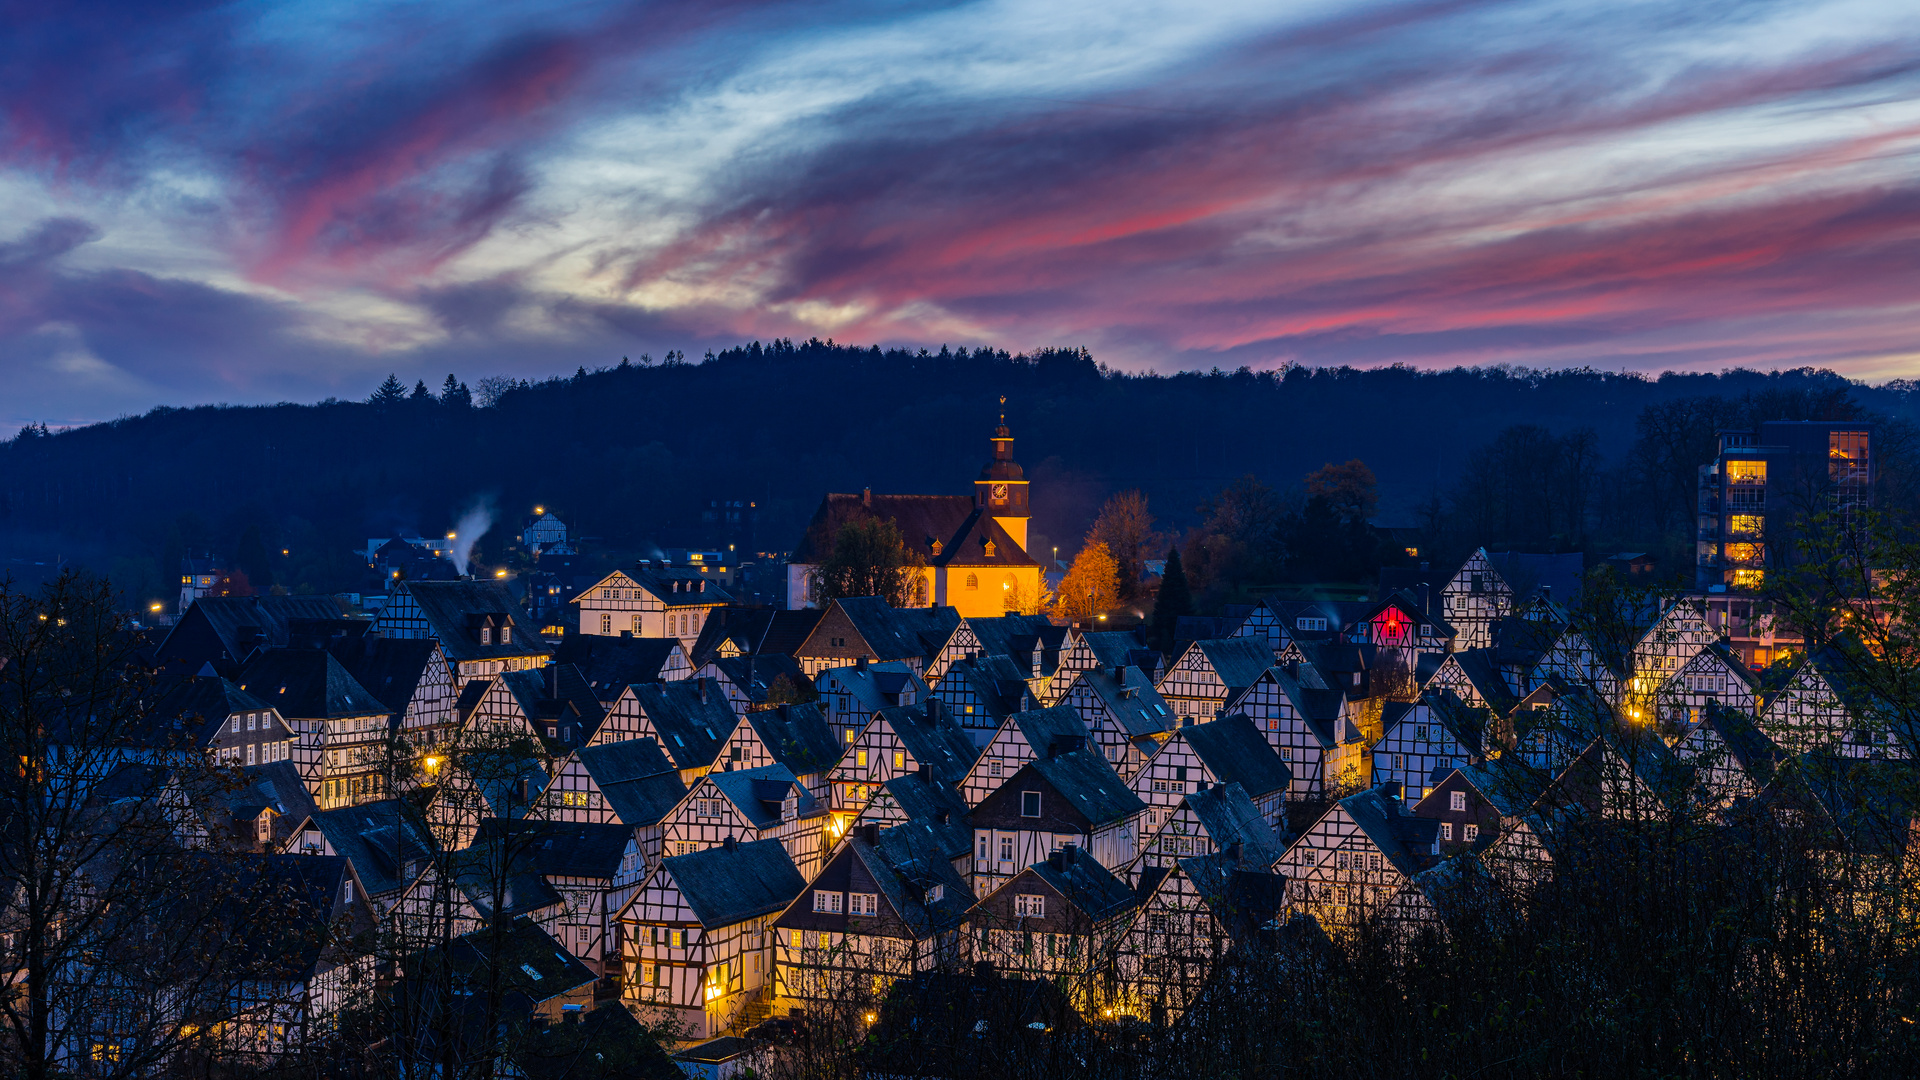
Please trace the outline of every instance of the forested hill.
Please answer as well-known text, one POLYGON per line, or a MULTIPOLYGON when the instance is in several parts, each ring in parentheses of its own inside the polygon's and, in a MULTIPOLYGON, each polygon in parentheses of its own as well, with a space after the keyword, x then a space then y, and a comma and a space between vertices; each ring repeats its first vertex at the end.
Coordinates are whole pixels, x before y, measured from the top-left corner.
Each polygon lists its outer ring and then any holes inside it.
POLYGON ((1557 434, 1590 428, 1602 462, 1625 460, 1643 408, 1686 398, 1845 400, 1877 415, 1906 416, 1909 386, 1859 387, 1829 372, 1670 374, 1653 379, 1604 372, 1313 368, 1142 376, 1103 370, 1084 350, 913 352, 780 342, 729 350, 696 363, 631 364, 514 386, 469 406, 461 395, 366 402, 175 408, 49 435, 30 429, 0 447, 0 551, 14 570, 57 557, 127 574, 158 568, 181 545, 229 553, 251 525, 274 547, 291 551, 287 584, 349 588, 353 549, 370 536, 443 530, 478 496, 496 501, 504 535, 536 501, 557 510, 581 532, 620 549, 699 542, 700 511, 713 498, 760 503, 759 548, 789 548, 822 491, 966 492, 986 457, 1000 397, 1033 488, 1034 532, 1070 550, 1108 492, 1138 486, 1169 525, 1192 524, 1197 503, 1246 473, 1282 489, 1323 463, 1362 458, 1380 478, 1381 522, 1413 522, 1417 505, 1450 491, 1472 455, 1511 425, 1535 425, 1557 434))

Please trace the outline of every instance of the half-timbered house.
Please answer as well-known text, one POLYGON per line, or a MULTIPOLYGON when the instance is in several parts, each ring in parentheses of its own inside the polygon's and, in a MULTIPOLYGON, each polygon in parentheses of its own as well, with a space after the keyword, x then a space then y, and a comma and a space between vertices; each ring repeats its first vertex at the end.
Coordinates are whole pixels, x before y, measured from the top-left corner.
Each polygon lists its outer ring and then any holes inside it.
POLYGON ((1809 654, 1780 690, 1760 708, 1760 727, 1770 739, 1792 754, 1824 749, 1850 758, 1909 756, 1908 741, 1885 719, 1896 712, 1851 674, 1858 662, 1847 659, 1846 650, 1859 648, 1856 642, 1844 638, 1809 654))
POLYGON ((1376 651, 1375 666, 1406 673, 1409 677, 1417 670, 1421 657, 1446 655, 1456 633, 1450 625, 1423 611, 1414 595, 1404 592, 1395 592, 1378 602, 1346 631, 1347 640, 1356 644, 1371 644, 1376 651))
POLYGON ((143 711, 153 734, 151 741, 157 748, 174 743, 195 745, 222 763, 249 766, 296 759, 294 730, 279 711, 233 681, 211 674, 197 676, 164 678, 153 687, 158 697, 143 711))
POLYGON ((1786 754, 1761 731, 1750 711, 1710 702, 1701 709, 1699 722, 1689 726, 1685 734, 1672 746, 1676 756, 1693 767, 1703 794, 1714 807, 1724 808, 1759 795, 1774 778, 1786 754))
POLYGON ((623 741, 634 738, 653 738, 678 769, 684 782, 690 784, 709 771, 726 771, 769 764, 771 759, 751 724, 738 717, 712 679, 695 678, 677 682, 631 685, 624 691, 595 736, 595 741, 623 741))
POLYGON ((549 934, 599 978, 620 973, 615 918, 648 874, 632 830, 617 822, 597 823, 527 819, 512 821, 491 819, 483 823, 475 843, 501 842, 520 851, 562 901, 560 916, 542 924, 549 934))
POLYGON ((904 662, 878 663, 857 662, 849 666, 820 669, 812 676, 827 723, 832 727, 841 743, 850 743, 879 710, 899 706, 912 706, 927 700, 931 693, 924 681, 904 662))
POLYGON ((775 764, 742 770, 710 773, 695 782, 679 805, 663 822, 665 851, 678 856, 721 844, 731 837, 740 841, 779 839, 803 876, 811 877, 818 869, 828 843, 827 811, 785 767, 775 764))
POLYGON ((830 807, 832 801, 830 775, 842 756, 844 742, 836 738, 818 702, 782 705, 750 712, 746 718, 756 732, 760 742, 773 761, 787 767, 823 807, 830 807))
POLYGON ((1082 1015, 1098 1015, 1122 994, 1114 961, 1131 924, 1138 900, 1131 886, 1075 846, 1068 845, 1008 879, 983 896, 968 915, 975 960, 990 963, 997 972, 1048 979, 1062 985, 1082 1015))
POLYGON ((1396 896, 1413 876, 1431 865, 1438 856, 1438 821, 1407 814, 1394 784, 1354 794, 1334 804, 1290 846, 1284 861, 1285 872, 1292 885, 1290 904, 1330 928, 1352 926, 1396 896))
POLYGON ((1070 628, 1063 643, 1047 694, 1049 704, 1057 703, 1068 691, 1073 681, 1082 671, 1132 666, 1140 668, 1150 681, 1157 682, 1161 660, 1160 653, 1144 645, 1133 631, 1084 631, 1070 628))
POLYGON ((1231 847, 1215 853, 1180 859, 1171 867, 1143 867, 1135 889, 1139 902, 1117 958, 1120 982, 1112 1007, 1115 1013, 1160 1021, 1175 1019, 1194 1004, 1226 955, 1253 942, 1262 931, 1272 927, 1288 902, 1289 879, 1256 862, 1244 862, 1244 849, 1231 847))
POLYGON ((1422 797, 1455 769, 1482 759, 1488 718, 1486 709, 1470 706, 1447 689, 1428 689, 1415 703, 1388 703, 1382 711, 1383 735, 1372 747, 1374 783, 1398 782, 1410 801, 1422 797))
POLYGON ((1227 704, 1243 695, 1273 663, 1273 654, 1262 641, 1250 638, 1194 641, 1172 662, 1157 688, 1182 725, 1207 722, 1221 715, 1227 704))
POLYGON ((1029 685, 1028 670, 1011 658, 1003 655, 979 655, 959 659, 950 665, 932 691, 932 696, 941 700, 976 745, 984 747, 1012 714, 1037 707, 1029 685))
POLYGON ((1760 711, 1760 679, 1724 642, 1714 641, 1703 647, 1662 682, 1653 695, 1653 705, 1663 732, 1677 742, 1702 722, 1708 707, 1718 705, 1757 716, 1760 711))
POLYGON ((1225 850, 1236 844, 1242 845, 1244 864, 1272 869, 1280 865, 1286 849, 1271 820, 1256 806, 1240 783, 1228 783, 1210 786, 1185 796, 1152 834, 1146 837, 1139 866, 1172 868, 1179 859, 1225 850))
POLYGON ((779 841, 769 839, 745 843, 729 843, 662 860, 620 914, 624 1002, 639 1015, 675 1021, 688 1038, 706 1039, 723 1033, 772 978, 771 924, 808 886, 779 841))
POLYGON ((1128 784, 1136 796, 1150 808, 1151 829, 1156 830, 1169 818, 1187 794, 1220 784, 1239 784, 1264 818, 1278 830, 1284 820, 1286 799, 1292 784, 1292 773, 1247 716, 1237 714, 1209 723, 1178 729, 1128 784))
POLYGON ((1055 701, 1077 712, 1094 743, 1123 779, 1130 780, 1178 725, 1174 713, 1144 670, 1131 665, 1088 668, 1076 673, 1055 701))
POLYGON ((292 731, 291 756, 322 809, 382 798, 387 792, 388 770, 381 768, 382 749, 389 733, 389 708, 358 683, 328 652, 310 649, 282 649, 259 653, 239 675, 240 688, 273 708, 292 731))
POLYGON ((975 845, 972 879, 977 889, 987 890, 1071 842, 1110 869, 1119 868, 1134 859, 1149 807, 1120 780, 1099 752, 1083 747, 1074 749, 1057 740, 972 810, 975 845))
POLYGON ((821 618, 792 654, 811 677, 828 668, 849 666, 863 660, 870 664, 900 662, 923 678, 930 663, 959 631, 962 616, 952 607, 895 609, 876 597, 841 598, 830 602, 821 618))
POLYGON ((332 652, 354 679, 386 706, 394 718, 393 728, 417 750, 428 751, 451 744, 458 732, 457 697, 451 666, 438 642, 430 639, 397 640, 366 633, 341 642, 332 652))
POLYGON ((679 774, 652 738, 582 747, 559 762, 553 781, 542 791, 530 816, 553 821, 576 823, 618 823, 632 834, 638 873, 650 872, 663 855, 665 820, 680 806, 688 791, 679 774))
POLYGON ((330 596, 270 596, 200 597, 184 610, 155 650, 156 665, 174 674, 198 673, 210 663, 216 673, 233 678, 257 652, 289 647, 293 624, 331 623, 341 621, 340 607, 330 596))
POLYGON ((859 815, 876 788, 894 777, 928 770, 937 781, 957 786, 962 782, 978 756, 978 748, 937 698, 916 706, 902 706, 879 710, 846 751, 829 777, 833 789, 831 808, 842 828, 859 815))
POLYGON ((411 806, 401 800, 389 799, 328 810, 317 810, 289 830, 283 852, 289 854, 341 856, 351 860, 366 900, 383 919, 406 895, 432 876, 437 849, 431 836, 411 806))
POLYGON ((555 663, 574 665, 602 705, 610 708, 628 686, 638 683, 669 682, 693 677, 694 669, 683 646, 677 639, 622 637, 570 634, 562 639, 555 656, 555 663))
POLYGON ((1480 548, 1468 557, 1460 568, 1441 589, 1441 613, 1445 621, 1455 629, 1455 649, 1483 648, 1492 644, 1492 624, 1511 611, 1514 598, 1513 590, 1493 564, 1484 548, 1480 548))
POLYGON ((1294 796, 1308 799, 1321 797, 1331 786, 1358 783, 1363 771, 1364 736, 1358 724, 1349 722, 1346 697, 1340 690, 1330 687, 1310 664, 1294 660, 1268 669, 1233 704, 1234 710, 1248 717, 1291 772, 1294 796))
POLYGON ((717 581, 696 567, 637 567, 616 571, 581 592, 571 601, 579 610, 578 632, 584 635, 645 637, 676 640, 684 651, 690 651, 711 613, 733 599, 717 581))
POLYGON ((952 967, 967 956, 966 919, 977 897, 946 856, 946 844, 936 827, 917 821, 885 829, 870 823, 850 832, 829 857, 820 873, 774 923, 779 983, 776 998, 804 1005, 811 1001, 844 999, 849 993, 882 995, 893 980, 939 967, 952 967))
POLYGON ((1412 805, 1413 815, 1438 822, 1438 842, 1443 856, 1485 848, 1499 836, 1503 822, 1516 821, 1533 810, 1552 782, 1552 774, 1535 768, 1516 755, 1506 755, 1454 768, 1412 805))
POLYGON ((1088 745, 1089 733, 1077 714, 1072 709, 1056 706, 1013 713, 1003 721, 999 730, 987 744, 962 781, 960 791, 968 806, 977 805, 1040 753, 1044 753, 1056 742, 1063 741, 1077 747, 1088 745))
POLYGON ((812 682, 791 657, 776 653, 728 658, 717 657, 706 662, 698 671, 697 677, 714 681, 736 713, 740 715, 784 701, 794 701, 813 692, 812 682))
POLYGON ((462 688, 469 680, 544 666, 553 652, 539 635, 539 627, 502 583, 487 581, 400 581, 395 585, 376 623, 376 631, 388 638, 403 640, 437 640, 452 670, 453 684, 462 688))
POLYGON ((1044 696, 1044 688, 1058 664, 1068 628, 1054 626, 1045 616, 1008 613, 1000 616, 963 618, 951 637, 929 661, 923 675, 930 685, 937 685, 956 661, 983 656, 1003 656, 1013 661, 1023 674, 1037 698, 1044 696))

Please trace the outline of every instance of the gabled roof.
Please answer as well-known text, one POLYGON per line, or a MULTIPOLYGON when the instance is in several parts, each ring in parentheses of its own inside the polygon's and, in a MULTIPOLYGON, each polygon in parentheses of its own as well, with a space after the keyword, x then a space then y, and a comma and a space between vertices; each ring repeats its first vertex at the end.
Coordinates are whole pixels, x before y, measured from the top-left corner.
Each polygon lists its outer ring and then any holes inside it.
POLYGON ((1137 899, 1132 889, 1104 867, 1088 853, 1069 845, 1047 859, 1032 865, 1001 886, 995 893, 1011 887, 1024 875, 1030 875, 1044 882, 1094 924, 1126 916, 1136 907, 1137 899))
POLYGON ((1174 737, 1183 738, 1218 781, 1224 784, 1237 783, 1252 795, 1264 795, 1288 789, 1292 779, 1290 770, 1251 721, 1244 714, 1236 714, 1219 720, 1180 729, 1174 737))
POLYGON ((844 691, 855 697, 865 711, 875 711, 895 705, 901 697, 910 693, 917 700, 924 700, 930 690, 907 663, 899 661, 884 661, 865 665, 856 664, 824 669, 815 674, 815 686, 830 682, 836 692, 844 691))
POLYGON ((703 768, 710 766, 739 721, 717 684, 712 679, 689 679, 669 683, 636 685, 631 688, 645 714, 657 730, 660 746, 680 769, 703 768))
POLYGON ((1115 666, 1124 666, 1134 663, 1135 653, 1145 648, 1134 631, 1087 631, 1078 633, 1078 637, 1093 655, 1098 665, 1109 669, 1115 666))
POLYGON ((729 603, 734 599, 719 582, 696 568, 635 568, 628 573, 636 584, 668 607, 682 607, 705 606, 729 603))
POLYGON ((1713 729, 1726 746, 1735 764, 1760 784, 1767 784, 1786 756, 1785 752, 1757 727, 1752 716, 1746 712, 1711 702, 1703 712, 1703 724, 1713 729))
POLYGON ((1376 788, 1361 792, 1340 801, 1339 805, 1402 874, 1410 878, 1424 869, 1432 855, 1440 824, 1437 820, 1410 816, 1404 813, 1401 801, 1376 788))
POLYGON ((968 823, 970 808, 957 790, 922 773, 916 772, 894 777, 881 785, 884 793, 909 819, 929 825, 939 837, 949 858, 963 858, 972 850, 973 835, 968 823))
POLYGON ((279 711, 285 718, 318 719, 392 714, 387 705, 356 681, 332 655, 321 650, 279 649, 259 654, 241 673, 239 683, 248 693, 279 711))
POLYGON ((1427 705, 1429 719, 1440 724, 1458 742, 1472 754, 1483 753, 1489 711, 1484 707, 1470 706, 1449 688, 1433 688, 1422 692, 1421 703, 1427 705))
POLYGON ((687 789, 677 771, 652 738, 642 738, 582 747, 574 753, 622 824, 630 829, 656 824, 668 815, 686 795, 687 789))
POLYGON ((959 685, 963 684, 970 688, 988 715, 1000 722, 1028 703, 1031 697, 1026 679, 1029 673, 1011 658, 1003 655, 984 655, 955 661, 945 672, 935 693, 946 695, 956 693, 959 685))
POLYGON ((875 712, 875 721, 884 721, 920 767, 929 768, 936 779, 951 784, 960 784, 980 754, 966 730, 960 727, 944 704, 935 699, 915 705, 891 707, 875 712))
POLYGON ((165 736, 168 726, 193 738, 196 744, 203 746, 216 735, 227 717, 235 713, 269 709, 268 705, 233 681, 214 675, 164 677, 156 682, 157 698, 144 712, 144 719, 156 735, 165 736))
POLYGON ((1118 667, 1101 667, 1081 671, 1074 681, 1086 685, 1130 738, 1174 731, 1175 720, 1163 697, 1154 686, 1149 676, 1137 667, 1127 665, 1118 667))
POLYGON ((477 839, 471 846, 447 854, 445 862, 451 878, 483 921, 539 914, 562 904, 566 901, 538 869, 532 852, 519 842, 497 833, 485 840, 477 839))
MULTIPOLYGON (((1553 777, 1547 771, 1532 767, 1518 755, 1508 754, 1479 763, 1461 766, 1456 770, 1465 782, 1503 817, 1518 817, 1530 812, 1551 784, 1553 777)), ((1436 800, 1441 797, 1439 791, 1425 797, 1436 800)))
POLYGON ((339 856, 289 855, 237 853, 224 855, 237 884, 226 901, 214 897, 212 902, 236 905, 256 887, 270 891, 271 902, 249 911, 233 910, 226 919, 245 942, 242 956, 256 977, 272 981, 304 981, 312 976, 338 939, 324 929, 335 926, 335 933, 365 930, 372 914, 363 896, 344 902, 343 881, 358 875, 347 858, 339 856))
POLYGON ((806 692, 811 690, 812 683, 799 664, 790 656, 782 654, 756 654, 730 658, 716 657, 708 661, 727 681, 731 683, 754 705, 764 704, 772 687, 783 678, 794 691, 806 692))
POLYGON ((432 639, 395 639, 373 634, 364 634, 342 642, 332 650, 335 657, 355 680, 371 693, 394 715, 404 714, 418 687, 428 676, 437 645, 432 639))
POLYGON ((365 890, 376 897, 410 886, 419 869, 434 856, 436 849, 430 834, 418 820, 413 808, 400 800, 390 799, 311 813, 310 826, 318 830, 336 853, 351 859, 365 890))
POLYGON ((1177 866, 1193 885, 1219 926, 1235 941, 1248 941, 1278 916, 1285 904, 1285 877, 1229 849, 1179 860, 1177 866))
POLYGON ((1495 713, 1505 715, 1519 703, 1519 698, 1512 691, 1498 667, 1493 646, 1454 652, 1449 658, 1466 677, 1469 683, 1495 713))
POLYGON ((1090 738, 1090 733, 1076 711, 1064 704, 1015 713, 1006 718, 1005 723, 1016 727, 1036 754, 1045 754, 1050 746, 1063 742, 1077 748, 1085 746, 1090 738))
POLYGON ((1336 747, 1335 724, 1343 715, 1345 698, 1341 691, 1329 687, 1311 664, 1297 665, 1272 666, 1263 676, 1272 680, 1275 686, 1287 700, 1304 725, 1325 750, 1336 747))
MULTIPOLYGON (((1104 757, 1089 748, 1049 756, 1042 753, 1024 767, 1037 773, 1096 828, 1146 810, 1146 804, 1122 782, 1104 757)), ((1013 786, 1011 779, 1003 790, 1013 786)))
POLYGON ((476 841, 504 841, 514 850, 525 852, 537 872, 548 877, 568 877, 610 880, 618 874, 627 846, 634 836, 632 827, 618 822, 604 823, 572 822, 532 819, 512 820, 489 818, 482 821, 476 835, 476 841))
POLYGON ((1439 605, 1430 603, 1432 612, 1421 611, 1419 599, 1413 592, 1402 589, 1389 593, 1366 610, 1354 623, 1370 622, 1389 608, 1397 608, 1416 625, 1428 623, 1441 638, 1453 638, 1458 632, 1440 616, 1439 605))
POLYGON ((805 702, 749 712, 746 718, 771 756, 798 776, 827 772, 837 763, 844 749, 836 739, 833 729, 827 724, 823 710, 817 702, 805 702))
POLYGON ((338 620, 342 615, 338 604, 329 596, 201 597, 195 600, 156 650, 163 660, 211 661, 221 657, 178 655, 193 632, 190 625, 203 621, 233 663, 243 663, 253 648, 284 648, 289 642, 289 622, 294 619, 338 620))
POLYGON ((521 994, 535 1004, 575 991, 595 981, 594 973, 530 919, 517 917, 508 922, 475 930, 455 940, 448 952, 458 982, 499 988, 503 992, 521 994))
POLYGON ((278 761, 271 763, 242 767, 249 782, 246 787, 226 794, 226 801, 230 811, 247 819, 255 817, 260 810, 269 809, 297 823, 311 817, 319 809, 293 761, 278 761))
POLYGON ((538 623, 529 616, 504 585, 491 581, 456 580, 452 581, 402 581, 398 587, 410 594, 428 625, 430 633, 440 642, 443 652, 453 661, 496 659, 549 655, 551 651, 537 633, 538 623), (488 617, 505 618, 514 629, 509 643, 480 644, 478 628, 488 617))
POLYGON ((943 833, 929 822, 911 822, 879 831, 877 844, 871 844, 861 830, 848 834, 847 847, 866 868, 889 905, 906 929, 919 939, 963 926, 976 898, 965 879, 954 868, 943 833), (930 886, 941 886, 941 898, 929 901, 930 886))
POLYGON ((1271 867, 1279 862, 1286 850, 1271 826, 1254 805, 1245 788, 1238 783, 1218 784, 1186 796, 1184 802, 1217 848, 1226 849, 1236 842, 1243 846, 1243 862, 1251 866, 1271 867))
POLYGON ((747 769, 708 773, 706 777, 757 831, 778 827, 782 819, 782 807, 785 799, 791 795, 797 798, 797 817, 809 817, 821 811, 819 803, 784 765, 775 764, 747 769))
MULTIPOLYGON (((1044 659, 1038 654, 1048 649, 1047 639, 1055 637, 1055 630, 1064 634, 1064 628, 1055 628, 1045 616, 1011 614, 999 617, 976 617, 965 620, 980 644, 980 650, 984 655, 1012 657, 1029 675, 1036 674, 1044 659)), ((1056 639, 1051 648, 1058 649, 1058 643, 1056 639)))
POLYGON ((1585 573, 1584 556, 1578 552, 1562 554, 1533 554, 1513 552, 1486 553, 1488 561, 1513 591, 1517 603, 1538 595, 1548 595, 1557 603, 1567 604, 1579 600, 1585 573))
POLYGON ((681 650, 680 641, 672 638, 641 638, 569 633, 562 638, 554 661, 575 666, 595 696, 604 703, 614 701, 628 685, 660 681, 665 668, 674 653, 681 650))
POLYGON ((840 611, 880 661, 932 658, 946 644, 960 624, 960 617, 953 607, 895 609, 876 596, 835 599, 831 605, 840 611))
POLYGON ((831 493, 824 497, 790 559, 795 564, 818 564, 825 559, 840 522, 868 517, 891 521, 899 528, 904 547, 933 566, 1028 566, 1036 564, 992 517, 982 512, 971 496, 847 494, 831 493), (994 555, 985 555, 985 542, 994 543, 994 555))
POLYGON ((669 874, 702 927, 712 930, 786 908, 807 886, 780 841, 769 839, 751 842, 722 844, 685 855, 665 857, 660 868, 669 874))
POLYGON ((1227 688, 1230 696, 1251 686, 1273 664, 1273 653, 1263 640, 1252 638, 1225 638, 1195 641, 1189 648, 1201 652, 1216 675, 1227 688))

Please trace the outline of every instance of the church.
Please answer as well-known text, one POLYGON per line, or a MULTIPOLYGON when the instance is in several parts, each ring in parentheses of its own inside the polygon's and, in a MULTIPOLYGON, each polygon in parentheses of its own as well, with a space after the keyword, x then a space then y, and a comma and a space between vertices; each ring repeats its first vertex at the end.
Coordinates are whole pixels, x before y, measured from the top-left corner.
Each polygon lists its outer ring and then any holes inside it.
POLYGON ((992 438, 992 457, 980 473, 971 496, 923 495, 827 494, 788 566, 788 608, 821 606, 818 568, 831 551, 819 546, 829 543, 839 523, 863 515, 892 521, 899 528, 906 550, 925 564, 913 599, 916 605, 952 606, 964 617, 995 617, 1011 612, 1036 612, 1041 589, 1041 566, 1027 554, 1029 491, 1021 466, 1013 460, 1011 435, 1003 411, 992 438))

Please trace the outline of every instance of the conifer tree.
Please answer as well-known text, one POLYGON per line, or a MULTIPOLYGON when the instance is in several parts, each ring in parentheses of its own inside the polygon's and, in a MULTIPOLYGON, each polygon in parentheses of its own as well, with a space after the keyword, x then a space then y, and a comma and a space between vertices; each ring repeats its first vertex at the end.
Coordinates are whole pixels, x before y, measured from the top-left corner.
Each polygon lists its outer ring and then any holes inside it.
POLYGON ((417 381, 416 385, 411 394, 409 400, 414 401, 431 401, 433 396, 422 379, 417 381))
POLYGON ((1193 613, 1192 596, 1177 546, 1169 548, 1154 611, 1152 624, 1153 646, 1163 652, 1170 652, 1174 646, 1178 619, 1193 613))
POLYGON ((407 390, 394 373, 390 373, 385 380, 369 398, 370 403, 378 405, 389 405, 404 400, 407 390))

